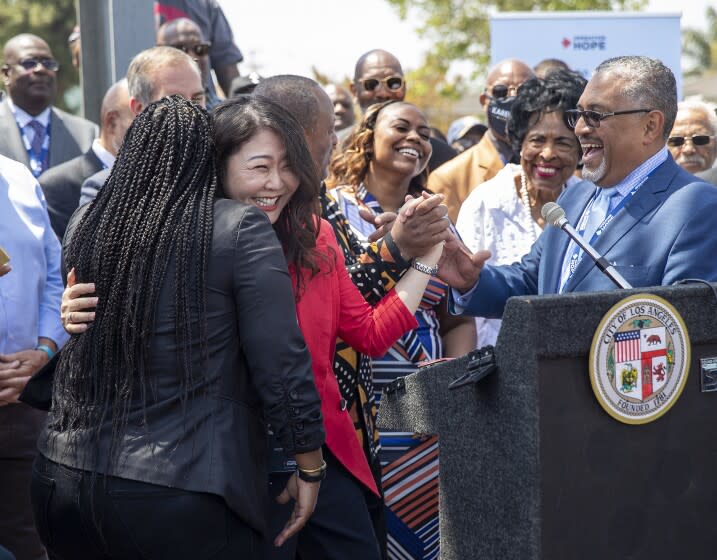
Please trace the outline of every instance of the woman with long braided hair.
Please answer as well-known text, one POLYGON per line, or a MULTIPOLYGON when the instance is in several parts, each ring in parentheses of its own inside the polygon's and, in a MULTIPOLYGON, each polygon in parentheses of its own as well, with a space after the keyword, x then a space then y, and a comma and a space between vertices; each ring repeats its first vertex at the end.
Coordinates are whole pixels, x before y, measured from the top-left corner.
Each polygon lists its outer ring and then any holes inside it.
MULTIPOLYGON (((69 340, 55 373, 52 404, 33 473, 32 492, 38 531, 52 558, 93 559, 118 558, 259 558, 266 515, 265 414, 282 444, 294 455, 299 466, 311 471, 322 463, 320 447, 324 439, 319 400, 313 382, 309 355, 297 324, 292 290, 282 249, 264 213, 249 205, 215 197, 217 186, 210 122, 206 110, 176 96, 151 104, 132 123, 111 174, 94 203, 80 209, 71 220, 64 242, 65 260, 80 280, 93 279, 98 302, 92 327, 69 340)), ((296 509, 279 539, 286 539, 303 525, 314 507, 319 484, 299 485, 296 509)))

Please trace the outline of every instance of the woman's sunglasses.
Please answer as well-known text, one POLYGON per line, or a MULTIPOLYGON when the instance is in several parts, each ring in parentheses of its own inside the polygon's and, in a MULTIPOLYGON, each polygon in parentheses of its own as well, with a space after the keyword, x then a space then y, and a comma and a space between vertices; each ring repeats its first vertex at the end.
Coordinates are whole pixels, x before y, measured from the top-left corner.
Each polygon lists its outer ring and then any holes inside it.
POLYGON ((382 83, 388 90, 395 91, 400 90, 404 85, 404 79, 400 76, 391 76, 383 79, 371 78, 365 79, 360 82, 364 90, 369 91, 373 91, 382 83))
POLYGON ((669 137, 667 141, 667 145, 671 147, 678 147, 684 145, 687 140, 691 140, 692 144, 696 146, 703 146, 709 144, 714 136, 704 135, 695 135, 691 136, 673 136, 669 137))

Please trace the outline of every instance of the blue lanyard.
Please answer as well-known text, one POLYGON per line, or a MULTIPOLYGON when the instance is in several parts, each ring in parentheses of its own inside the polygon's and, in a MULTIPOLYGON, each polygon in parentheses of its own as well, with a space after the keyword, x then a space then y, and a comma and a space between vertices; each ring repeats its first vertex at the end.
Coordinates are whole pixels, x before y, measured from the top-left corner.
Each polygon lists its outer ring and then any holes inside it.
MULTIPOLYGON (((604 230, 617 214, 632 198, 649 177, 649 174, 633 188, 613 209, 609 211, 606 217, 596 230, 589 241, 590 246, 594 244, 596 240, 600 237, 604 230)), ((574 273, 584 256, 584 251, 573 241, 571 241, 572 251, 568 263, 569 273, 560 286, 559 293, 563 293, 564 287, 572 277, 574 273)), ((586 211, 584 212, 578 225, 578 233, 583 236, 588 219, 592 206, 596 201, 600 191, 597 189, 586 211)))

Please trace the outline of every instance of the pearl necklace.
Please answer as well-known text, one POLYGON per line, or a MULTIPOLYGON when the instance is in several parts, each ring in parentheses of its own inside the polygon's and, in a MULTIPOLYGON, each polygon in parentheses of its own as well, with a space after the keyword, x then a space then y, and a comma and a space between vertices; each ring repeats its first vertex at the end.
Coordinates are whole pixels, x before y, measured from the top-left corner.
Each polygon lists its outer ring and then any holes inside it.
POLYGON ((533 204, 531 204, 527 186, 527 179, 525 173, 521 167, 520 177, 521 181, 521 197, 522 201, 528 212, 530 220, 530 225, 529 229, 532 236, 532 241, 535 242, 538 236, 535 230, 535 221, 532 214, 532 210, 533 204))
POLYGON ((521 185, 521 196, 523 204, 525 205, 529 212, 532 212, 533 205, 530 201, 529 196, 527 185, 527 179, 525 174, 522 168, 520 173, 521 185))

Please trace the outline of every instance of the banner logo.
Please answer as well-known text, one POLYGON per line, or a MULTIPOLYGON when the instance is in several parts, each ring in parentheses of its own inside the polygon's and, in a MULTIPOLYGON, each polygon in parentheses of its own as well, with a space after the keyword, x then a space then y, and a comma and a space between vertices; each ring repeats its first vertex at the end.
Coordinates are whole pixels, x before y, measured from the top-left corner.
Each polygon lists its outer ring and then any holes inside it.
POLYGON ((575 36, 571 39, 565 37, 562 39, 561 44, 564 49, 572 48, 572 50, 579 51, 603 51, 607 50, 607 40, 606 36, 575 36))
POLYGON ((590 379, 595 396, 605 411, 619 421, 630 424, 640 424, 650 422, 662 416, 679 398, 688 376, 690 361, 690 346, 688 334, 682 318, 668 302, 657 296, 641 294, 626 298, 611 308, 602 320, 594 336, 590 354, 590 379))

